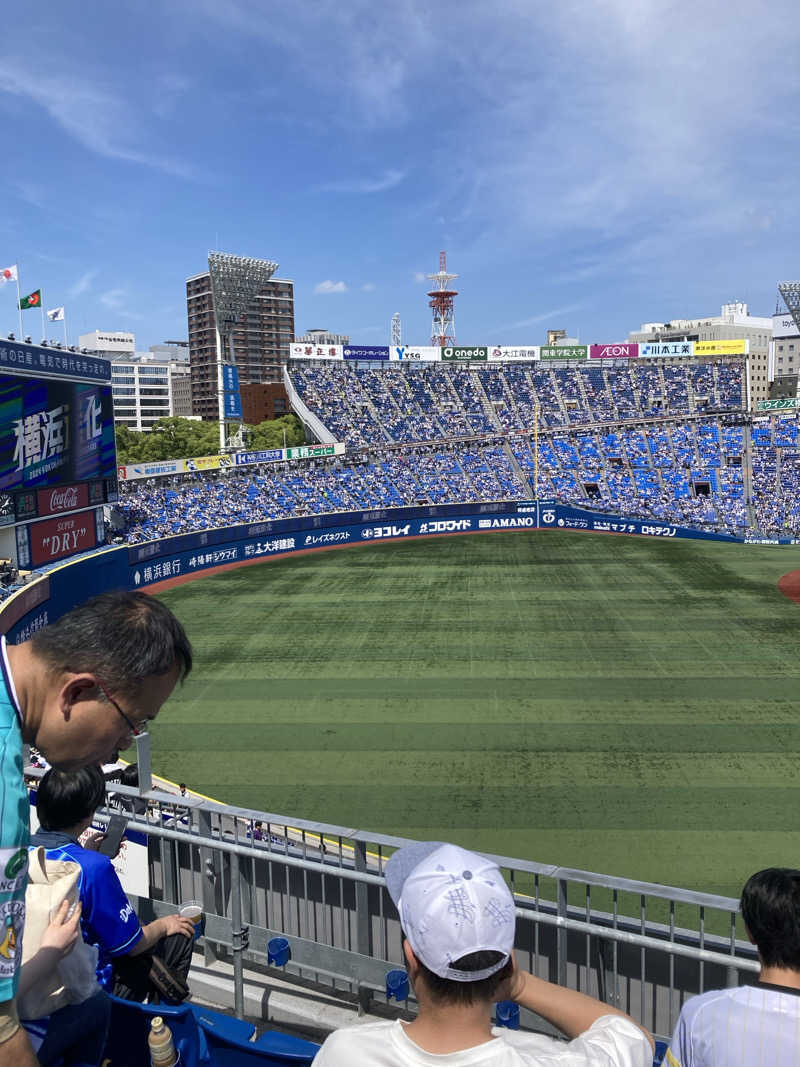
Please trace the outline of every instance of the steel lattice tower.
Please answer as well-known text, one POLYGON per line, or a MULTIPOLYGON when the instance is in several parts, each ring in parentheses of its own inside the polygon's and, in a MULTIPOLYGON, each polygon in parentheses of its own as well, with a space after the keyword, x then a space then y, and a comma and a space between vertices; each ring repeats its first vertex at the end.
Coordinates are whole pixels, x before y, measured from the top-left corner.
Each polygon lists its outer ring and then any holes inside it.
POLYGON ((800 329, 800 281, 779 283, 778 289, 799 331, 800 329))
POLYGON ((450 283, 459 276, 447 272, 446 251, 441 251, 439 258, 439 271, 435 274, 427 275, 428 279, 435 283, 435 288, 427 294, 430 298, 429 307, 433 310, 431 344, 441 346, 455 345, 456 341, 454 318, 454 299, 458 292, 450 288, 450 283))
POLYGON ((393 347, 398 346, 402 346, 402 332, 401 317, 399 311, 393 314, 391 322, 391 344, 393 347))

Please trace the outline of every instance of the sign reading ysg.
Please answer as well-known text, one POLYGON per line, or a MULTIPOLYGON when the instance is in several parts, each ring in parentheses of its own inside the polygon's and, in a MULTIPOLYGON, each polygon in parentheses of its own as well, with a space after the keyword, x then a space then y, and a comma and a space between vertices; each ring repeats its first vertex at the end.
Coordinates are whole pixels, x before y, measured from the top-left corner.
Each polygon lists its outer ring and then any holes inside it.
POLYGON ((488 346, 449 347, 442 347, 442 360, 447 361, 487 361, 488 355, 488 346))

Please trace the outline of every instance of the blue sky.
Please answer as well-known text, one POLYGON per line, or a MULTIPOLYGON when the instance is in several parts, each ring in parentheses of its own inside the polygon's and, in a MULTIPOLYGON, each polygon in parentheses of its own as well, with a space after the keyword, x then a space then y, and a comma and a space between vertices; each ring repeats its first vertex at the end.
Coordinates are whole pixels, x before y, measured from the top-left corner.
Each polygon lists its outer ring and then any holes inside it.
MULTIPOLYGON (((135 330, 139 347, 186 336, 184 280, 204 269, 209 248, 278 260, 280 276, 295 280, 296 328, 326 327, 364 343, 388 343, 390 316, 399 310, 407 342, 426 343, 431 332, 424 274, 435 271, 443 248, 457 280, 456 329, 459 343, 540 343, 547 328, 562 327, 587 342, 619 340, 643 321, 717 312, 724 301, 744 298, 754 314, 772 314, 778 281, 800 277, 800 224, 796 192, 800 136, 800 26, 791 0, 758 5, 737 0, 588 0, 471 2, 318 0, 282 5, 266 0, 168 0, 152 5, 126 0, 47 0, 29 7, 0 41, 0 110, 5 158, 1 176, 0 267, 19 262, 23 290, 43 287, 45 306, 66 305, 71 338, 94 328, 135 330)), ((0 330, 17 329, 14 286, 0 288, 0 330)), ((39 315, 26 312, 26 327, 38 341, 39 315)))

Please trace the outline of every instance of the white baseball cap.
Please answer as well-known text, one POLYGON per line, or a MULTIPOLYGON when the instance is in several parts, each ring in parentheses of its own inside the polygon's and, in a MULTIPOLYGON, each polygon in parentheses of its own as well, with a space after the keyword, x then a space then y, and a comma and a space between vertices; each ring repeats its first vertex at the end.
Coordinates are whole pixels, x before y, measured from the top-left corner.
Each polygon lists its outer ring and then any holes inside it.
POLYGON ((515 903, 498 867, 493 861, 455 845, 438 842, 418 842, 400 849, 388 859, 385 874, 387 887, 399 913, 402 927, 415 954, 430 970, 441 977, 461 982, 475 982, 489 977, 504 967, 513 948, 515 931, 515 903), (452 966, 452 962, 479 951, 501 952, 502 957, 495 965, 479 971, 465 971, 452 966))

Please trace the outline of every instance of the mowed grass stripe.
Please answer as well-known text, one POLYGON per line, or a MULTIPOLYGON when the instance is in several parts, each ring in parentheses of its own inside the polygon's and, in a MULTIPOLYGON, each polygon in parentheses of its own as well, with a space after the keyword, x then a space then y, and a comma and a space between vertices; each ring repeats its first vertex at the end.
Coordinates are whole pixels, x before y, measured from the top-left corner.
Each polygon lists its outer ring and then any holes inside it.
POLYGON ((185 622, 195 645, 197 670, 168 706, 153 733, 156 769, 229 802, 380 830, 454 839, 495 851, 675 884, 740 888, 740 875, 776 861, 776 840, 786 840, 783 864, 794 862, 786 816, 796 801, 794 755, 800 750, 797 640, 800 609, 777 592, 777 578, 800 565, 800 550, 654 541, 551 533, 494 535, 360 548, 281 561, 195 582, 164 595, 185 622), (692 835, 692 849, 662 849, 664 840, 678 841, 682 831, 692 835))
MULTIPOLYGON (((304 744, 332 752, 439 752, 454 754, 467 751, 482 753, 497 751, 534 759, 545 752, 651 754, 672 752, 689 753, 734 753, 781 752, 800 755, 800 724, 740 724, 734 729, 724 724, 682 724, 679 730, 657 720, 644 724, 584 724, 577 730, 574 724, 548 723, 527 724, 496 722, 488 730, 486 724, 466 723, 403 723, 336 724, 324 720, 312 724, 305 741, 296 723, 225 722, 204 724, 195 720, 198 736, 189 742, 194 752, 226 750, 260 752, 303 750, 304 744)), ((177 750, 186 742, 186 725, 163 717, 152 730, 158 750, 177 750)))
MULTIPOLYGON (((654 762, 648 753, 617 753, 600 762, 592 751, 538 752, 396 751, 338 751, 335 759, 330 758, 330 748, 300 749, 277 750, 267 757, 270 789, 308 779, 318 787, 345 787, 361 779, 369 782, 380 781, 383 787, 413 788, 415 783, 449 787, 454 781, 469 782, 482 789, 493 790, 497 784, 544 787, 571 785, 577 780, 588 786, 595 784, 606 787, 612 771, 616 787, 650 788, 654 762)), ((728 752, 694 754, 667 752, 659 754, 660 782, 692 788, 700 780, 706 788, 737 788, 743 792, 771 788, 777 778, 785 787, 800 788, 800 762, 796 753, 766 752, 742 752, 733 760, 728 752), (747 770, 747 785, 741 785, 742 771, 747 770)), ((220 748, 216 775, 217 785, 229 786, 242 784, 243 768, 251 758, 251 749, 220 748)), ((176 761, 183 759, 179 748, 170 757, 176 761)))
MULTIPOLYGON (((461 787, 430 785, 411 780, 404 791, 394 786, 376 788, 375 784, 330 786, 313 784, 268 786, 255 781, 232 784, 211 780, 212 795, 221 788, 232 803, 250 807, 256 796, 268 811, 299 812, 310 806, 324 813, 324 822, 370 829, 377 823, 387 832, 404 833, 405 824, 468 831, 472 829, 524 829, 593 830, 634 829, 644 834, 647 830, 680 829, 713 835, 717 831, 796 831, 800 788, 763 789, 758 806, 748 792, 738 788, 691 788, 692 806, 687 808, 687 787, 562 786, 532 787, 519 786, 461 787)), ((590 869, 606 870, 605 865, 581 864, 590 869)), ((673 864, 679 865, 679 857, 672 857, 673 864)))

